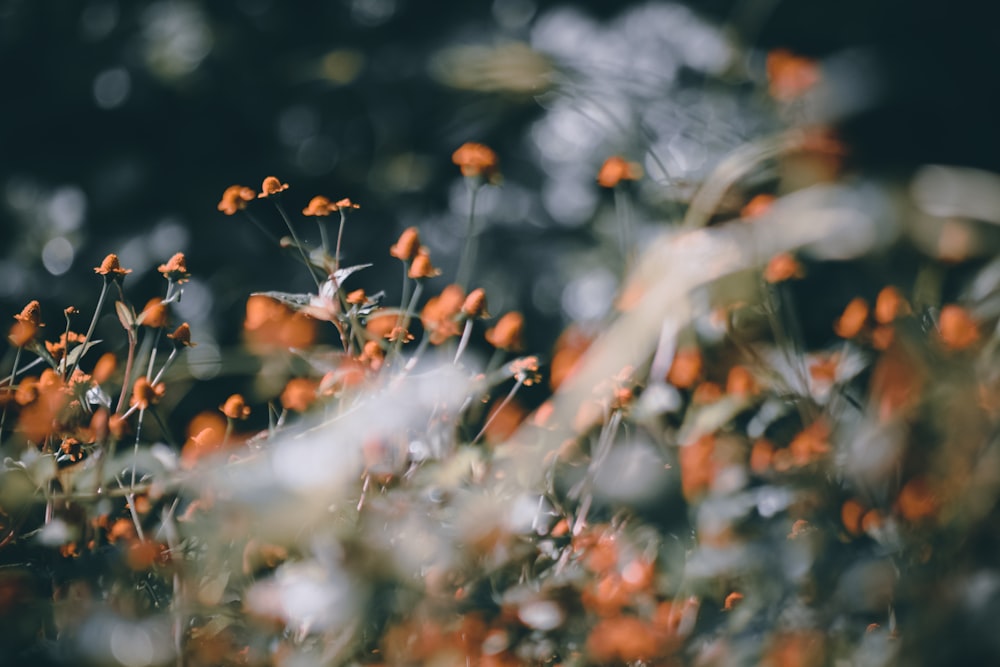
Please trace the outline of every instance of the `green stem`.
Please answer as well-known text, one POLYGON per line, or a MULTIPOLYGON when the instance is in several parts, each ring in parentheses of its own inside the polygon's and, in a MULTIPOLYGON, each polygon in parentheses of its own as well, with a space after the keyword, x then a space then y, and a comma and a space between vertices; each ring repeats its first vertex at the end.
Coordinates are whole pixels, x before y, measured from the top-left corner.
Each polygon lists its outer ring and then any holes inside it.
POLYGON ((280 202, 276 197, 271 197, 275 206, 286 225, 299 251, 302 260, 309 271, 310 275, 319 289, 320 283, 316 275, 312 265, 305 252, 303 244, 299 238, 288 216, 280 202))
POLYGON ((337 240, 334 258, 334 271, 338 270, 340 265, 340 260, 342 236, 346 221, 346 215, 345 211, 342 207, 339 211, 340 215, 340 222, 338 231, 337 240))
POLYGON ((501 413, 514 397, 516 393, 523 384, 522 380, 518 379, 499 406, 487 420, 479 432, 470 444, 476 444, 485 433, 488 428, 495 419, 501 413))
MULTIPOLYGON (((91 339, 101 312, 106 295, 108 286, 108 279, 105 278, 96 308, 84 339, 83 344, 83 350, 85 350, 91 339)), ((84 354, 78 356, 76 361, 66 377, 71 377, 78 367, 84 354)))
MULTIPOLYGON (((7 382, 8 385, 6 391, 8 398, 13 389, 13 384, 16 377, 17 367, 21 358, 22 347, 19 346, 16 351, 14 360, 11 372, 7 382)), ((3 437, 3 432, 7 414, 8 401, 4 401, 2 413, 0 416, 0 443, 2 443, 3 437)))
POLYGON ((467 319, 464 326, 463 333, 461 338, 453 361, 453 365, 458 365, 459 360, 467 346, 470 339, 473 326, 473 322, 472 319, 467 319))
POLYGON ((468 286, 475 263, 477 252, 477 246, 475 224, 475 210, 477 197, 481 184, 478 180, 468 179, 467 181, 470 192, 470 200, 469 215, 465 243, 457 272, 456 283, 465 290, 468 286))

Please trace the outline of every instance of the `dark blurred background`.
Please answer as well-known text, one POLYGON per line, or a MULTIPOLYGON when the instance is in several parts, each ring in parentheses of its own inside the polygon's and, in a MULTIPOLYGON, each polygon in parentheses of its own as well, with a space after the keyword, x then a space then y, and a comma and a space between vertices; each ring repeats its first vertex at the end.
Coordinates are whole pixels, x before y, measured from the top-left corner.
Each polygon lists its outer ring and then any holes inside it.
MULTIPOLYGON (((309 277, 246 221, 215 211, 223 188, 236 182, 255 188, 272 173, 291 184, 284 201, 295 212, 316 193, 359 202, 345 233, 345 263, 375 263, 348 285, 399 297, 398 265, 387 249, 404 227, 417 224, 445 275, 434 284, 438 290, 454 275, 465 224, 467 189, 449 156, 458 145, 469 140, 491 144, 499 154, 505 183, 481 196, 482 248, 474 282, 488 288, 493 313, 520 307, 530 315, 529 347, 544 351, 568 321, 596 322, 605 315, 620 280, 612 196, 596 187, 593 176, 607 155, 621 154, 644 163, 648 178, 631 190, 639 240, 672 221, 697 182, 729 150, 786 123, 765 92, 764 55, 779 45, 823 60, 834 95, 814 119, 839 125, 855 166, 902 177, 923 162, 959 163, 1000 170, 998 43, 990 2, 714 0, 703 2, 617 2, 346 0, 315 2, 159 0, 135 2, 6 0, 0 3, 0 52, 6 92, 0 107, 0 313, 14 314, 33 297, 42 300, 44 318, 61 330, 60 310, 71 304, 91 313, 101 282, 90 273, 106 253, 115 251, 133 272, 125 285, 138 306, 164 289, 156 265, 182 250, 194 275, 175 317, 190 321, 200 346, 190 363, 192 373, 207 380, 220 374, 219 353, 238 340, 246 295, 255 290, 308 290, 309 277)), ((284 231, 267 202, 256 202, 252 210, 277 235, 284 231)), ((303 219, 302 234, 317 241, 315 225, 303 219)), ((110 312, 101 328, 111 337, 116 326, 110 312)))

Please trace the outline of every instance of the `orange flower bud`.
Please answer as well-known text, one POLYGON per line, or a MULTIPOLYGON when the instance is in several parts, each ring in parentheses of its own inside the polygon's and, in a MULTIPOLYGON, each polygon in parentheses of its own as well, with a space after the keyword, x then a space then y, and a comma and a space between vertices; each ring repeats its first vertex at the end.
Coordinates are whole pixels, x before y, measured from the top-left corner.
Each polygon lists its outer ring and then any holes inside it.
POLYGON ((414 258, 409 270, 408 275, 411 279, 419 279, 436 277, 441 274, 441 271, 433 266, 430 259, 429 250, 425 247, 421 247, 414 258))
POLYGON ((166 326, 167 320, 167 308, 161 299, 157 298, 153 298, 148 301, 144 308, 140 317, 142 317, 142 325, 150 328, 157 329, 166 326))
POLYGON ((834 329, 838 336, 848 339, 856 336, 860 333, 866 322, 869 311, 869 307, 867 302, 863 298, 857 297, 850 301, 843 312, 841 316, 834 325, 834 329))
POLYGON ((943 306, 939 318, 939 334, 942 342, 948 349, 957 350, 967 349, 979 340, 980 335, 977 324, 966 308, 953 304, 943 306))
POLYGON ((131 269, 125 269, 121 267, 117 254, 108 254, 102 262, 100 266, 94 269, 95 273, 105 276, 119 279, 131 272, 131 269))
POLYGON ((337 201, 333 206, 333 210, 360 209, 360 205, 353 203, 351 199, 347 198, 342 199, 337 201))
POLYGON ((284 191, 288 189, 289 185, 286 183, 283 184, 277 177, 269 176, 264 179, 262 186, 262 192, 257 195, 258 198, 266 198, 284 191))
POLYGON ((167 338, 173 340, 175 345, 179 345, 187 347, 193 347, 197 344, 191 341, 191 333, 189 324, 185 321, 172 333, 167 335, 167 338))
POLYGON ((880 291, 877 297, 874 312, 874 316, 876 321, 881 324, 888 324, 894 321, 898 317, 906 315, 910 313, 910 309, 909 305, 898 289, 892 286, 887 286, 880 291))
POLYGON ((251 412, 250 407, 246 405, 245 400, 240 394, 233 394, 227 399, 223 405, 219 408, 227 418, 234 420, 244 420, 248 418, 251 412))
POLYGON ((218 210, 229 216, 233 215, 240 210, 245 209, 248 202, 254 200, 256 195, 253 189, 239 185, 233 185, 226 188, 223 194, 222 198, 217 206, 218 210))
POLYGON ((318 216, 323 217, 328 216, 336 209, 328 198, 320 195, 312 198, 306 208, 301 213, 306 216, 318 216))
POLYGON ((142 375, 134 382, 132 395, 130 401, 130 405, 137 407, 141 410, 147 409, 152 405, 158 402, 165 392, 165 387, 162 382, 154 385, 142 375))
POLYGON ((305 412, 315 401, 317 396, 316 391, 319 384, 313 380, 306 378, 294 378, 289 380, 281 394, 280 398, 280 402, 283 408, 295 412, 305 412))
POLYGON ((677 388, 686 389, 691 388, 701 375, 703 365, 702 356, 699 349, 695 347, 679 349, 676 354, 666 379, 677 388))
POLYGON ((364 288, 360 288, 347 294, 345 298, 346 303, 354 305, 361 305, 365 303, 367 299, 364 288))
POLYGON ((420 241, 417 227, 410 227, 403 231, 396 243, 390 249, 390 255, 404 261, 410 261, 415 258, 420 247, 420 241))
POLYGON ((92 377, 95 383, 99 385, 107 381, 115 372, 117 365, 117 359, 113 353, 107 352, 100 357, 95 365, 92 373, 92 377))
POLYGON ((483 176, 489 179, 497 173, 498 161, 495 152, 485 145, 472 142, 467 142, 461 146, 453 153, 452 158, 453 163, 460 167, 463 176, 470 177, 476 177, 483 176))
POLYGON ((597 179, 599 185, 606 188, 612 188, 618 185, 622 180, 639 180, 642 176, 642 168, 638 163, 626 161, 622 156, 611 156, 603 164, 598 174, 597 179))
POLYGON ((754 197, 745 205, 741 211, 741 217, 745 219, 750 219, 758 217, 767 212, 771 207, 776 198, 772 195, 768 194, 759 194, 754 197))
POLYGON ((802 267, 796 259, 789 253, 780 253, 771 258, 766 267, 764 273, 764 277, 765 281, 772 284, 796 278, 801 278, 804 274, 802 267))
POLYGON ((462 314, 469 318, 488 318, 490 316, 486 309, 486 296, 483 288, 477 288, 468 294, 461 308, 462 314))
POLYGON ((511 311, 502 316, 495 326, 489 329, 485 336, 487 341, 496 348, 503 350, 519 350, 523 348, 523 335, 524 319, 522 314, 516 311, 511 311))
POLYGON ((186 264, 186 259, 184 253, 176 253, 164 264, 158 266, 158 270, 167 279, 180 284, 184 283, 190 278, 190 274, 187 269, 186 264))

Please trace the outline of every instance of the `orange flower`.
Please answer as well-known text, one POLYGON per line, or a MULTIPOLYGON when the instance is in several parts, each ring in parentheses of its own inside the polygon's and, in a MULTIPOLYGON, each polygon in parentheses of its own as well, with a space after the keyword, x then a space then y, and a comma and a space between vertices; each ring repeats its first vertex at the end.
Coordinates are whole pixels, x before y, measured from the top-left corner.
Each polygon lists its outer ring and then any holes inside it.
POLYGON ((460 167, 463 176, 470 177, 476 177, 483 176, 490 179, 497 174, 498 161, 495 152, 483 144, 468 142, 461 146, 453 153, 452 158, 453 163, 460 167))
POLYGON ((763 275, 766 282, 771 283, 776 283, 781 282, 795 278, 800 278, 805 274, 801 265, 790 253, 780 253, 771 258, 766 267, 763 275))
POLYGON ((396 243, 390 249, 390 255, 404 261, 410 261, 415 258, 420 247, 420 241, 417 227, 410 227, 403 231, 396 243))
POLYGON ((113 353, 107 352, 100 357, 96 363, 92 372, 92 376, 95 383, 99 385, 105 383, 115 372, 117 365, 117 359, 113 353))
POLYGON ((360 205, 352 202, 352 200, 348 198, 344 198, 337 201, 333 206, 333 210, 339 210, 360 209, 360 205))
POLYGON ((495 326, 486 331, 485 337, 488 342, 498 349, 512 351, 523 349, 523 335, 524 319, 522 314, 516 311, 511 311, 502 316, 495 326))
POLYGON ((13 346, 17 347, 23 347, 32 341, 37 334, 38 328, 44 326, 40 320, 40 305, 37 300, 33 300, 26 305, 20 314, 13 316, 16 321, 10 330, 8 338, 13 346))
POLYGON ((165 392, 165 387, 163 383, 152 384, 143 375, 134 382, 132 395, 130 401, 130 405, 135 406, 142 410, 148 409, 151 405, 156 404, 165 392))
POLYGON ((233 394, 227 399, 223 405, 219 408, 227 418, 234 420, 244 420, 248 418, 251 412, 250 407, 246 405, 245 400, 240 394, 233 394))
POLYGON ((396 325, 399 316, 394 312, 388 311, 385 309, 380 309, 369 315, 366 321, 365 327, 368 337, 373 339, 386 337, 396 325))
POLYGON ((851 536, 858 536, 862 534, 862 519, 865 514, 865 508, 857 499, 849 499, 841 506, 841 520, 844 527, 851 536))
POLYGON ((868 303, 862 298, 856 297, 848 303, 841 316, 834 325, 834 330, 838 336, 848 339, 857 336, 861 331, 867 320, 869 309, 868 303))
POLYGON ((423 325, 430 333, 430 343, 434 345, 440 345, 450 338, 461 334, 461 329, 456 319, 463 304, 465 297, 463 288, 455 283, 444 288, 441 294, 428 300, 421 313, 421 321, 423 325))
POLYGON ((776 198, 770 194, 758 194, 751 199, 743 208, 740 214, 743 219, 750 219, 758 217, 767 212, 771 207, 776 198))
POLYGON ((362 353, 359 357, 358 361, 365 363, 374 371, 378 371, 381 367, 384 357, 384 352, 378 341, 372 340, 366 342, 363 348, 362 353))
POLYGON ((692 403, 700 405, 706 405, 717 401, 723 397, 723 389, 716 383, 707 381, 699 384, 692 395, 692 403))
POLYGON ((679 460, 681 472, 682 492, 685 499, 691 501, 709 489, 715 477, 717 465, 715 458, 715 439, 713 435, 709 434, 679 448, 679 460))
POLYGON ((191 341, 191 333, 189 324, 185 322, 178 326, 173 333, 167 334, 167 338, 173 340, 175 345, 187 347, 193 347, 197 344, 191 341))
POLYGON ((239 185, 230 185, 224 192, 222 198, 218 204, 217 209, 230 217, 240 210, 245 209, 248 202, 254 200, 256 195, 253 189, 239 185))
POLYGON ((182 253, 176 253, 164 264, 158 266, 158 270, 166 278, 171 281, 181 284, 185 282, 190 278, 190 274, 187 269, 185 255, 182 253))
POLYGON ((121 267, 117 254, 108 254, 102 262, 100 266, 94 269, 95 273, 108 277, 109 276, 114 279, 118 279, 122 278, 129 273, 131 273, 131 269, 125 269, 121 267))
POLYGON ((732 611, 735 607, 744 597, 742 593, 735 591, 729 594, 725 599, 724 604, 724 611, 732 611))
POLYGON ((793 460, 796 465, 801 466, 807 465, 818 457, 828 453, 830 449, 829 439, 830 429, 824 421, 818 419, 794 437, 788 448, 793 460))
POLYGON ((910 521, 921 521, 934 515, 937 511, 939 504, 933 490, 925 477, 916 477, 908 482, 900 492, 896 504, 903 517, 910 521))
POLYGON ((367 297, 363 288, 360 288, 347 294, 345 298, 346 303, 354 305, 362 305, 367 301, 367 297))
POLYGON ((429 250, 425 247, 420 247, 410 266, 408 273, 409 278, 414 279, 432 278, 441 274, 440 270, 434 267, 430 259, 429 250))
POLYGON ((466 317, 471 319, 478 318, 489 318, 490 316, 487 311, 485 290, 482 288, 477 288, 468 294, 461 308, 461 313, 466 317))
POLYGON ((310 201, 306 208, 301 213, 306 216, 317 216, 322 217, 329 216, 336 208, 326 196, 315 196, 310 201))
POLYGON ((874 316, 876 321, 881 324, 888 324, 894 321, 898 317, 910 314, 910 309, 909 305, 898 289, 892 286, 887 286, 880 291, 877 297, 874 312, 874 316))
POLYGON ((317 396, 316 391, 319 384, 313 380, 306 378, 294 378, 289 380, 281 394, 280 399, 280 403, 284 409, 296 412, 305 412, 315 401, 317 396))
POLYGON ((744 366, 736 365, 731 368, 728 373, 726 385, 726 393, 733 396, 741 397, 746 397, 756 394, 758 390, 757 384, 751 372, 744 366))
POLYGON ((289 185, 286 183, 283 184, 277 177, 269 176, 264 179, 262 186, 262 192, 257 195, 258 198, 264 198, 276 195, 288 189, 289 185))
POLYGON ((817 84, 821 78, 819 68, 814 60, 796 55, 787 50, 779 49, 768 53, 766 64, 767 75, 770 83, 769 87, 770 93, 777 100, 787 102, 799 97, 817 84))
POLYGON ((666 379, 677 388, 686 389, 691 388, 701 375, 703 366, 702 356, 697 346, 678 349, 666 379))
POLYGON ((759 475, 766 473, 771 467, 774 454, 774 447, 772 443, 765 439, 759 439, 752 445, 749 463, 751 471, 759 475))
POLYGON ((588 654, 595 663, 602 664, 608 663, 621 664, 639 661, 648 661, 658 653, 658 642, 657 633, 647 624, 633 616, 618 615, 602 619, 594 625, 587 639, 586 648, 588 654))
POLYGON ((968 348, 977 342, 980 336, 977 323, 972 317, 967 309, 954 304, 944 305, 941 310, 939 318, 939 334, 942 342, 946 348, 953 350, 960 350, 968 348))
POLYGON ((639 180, 642 176, 642 168, 638 163, 626 161, 622 156, 611 156, 603 164, 598 174, 597 179, 599 185, 606 188, 612 188, 618 185, 622 180, 639 180))
POLYGON ((161 299, 154 297, 147 302, 140 316, 142 319, 141 325, 156 329, 166 326, 167 320, 167 308, 161 299))
POLYGON ((414 336, 407 331, 404 327, 398 326, 394 326, 392 330, 384 337, 393 342, 400 342, 404 344, 413 340, 414 340, 414 336))

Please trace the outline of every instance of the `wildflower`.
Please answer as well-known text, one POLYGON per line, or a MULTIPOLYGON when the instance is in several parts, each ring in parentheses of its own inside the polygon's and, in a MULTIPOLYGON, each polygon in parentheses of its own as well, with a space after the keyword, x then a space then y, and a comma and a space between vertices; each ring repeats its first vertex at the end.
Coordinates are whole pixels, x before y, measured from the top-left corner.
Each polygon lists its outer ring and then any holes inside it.
POLYGON ((697 347, 689 347, 678 350, 666 378, 668 382, 681 389, 687 389, 692 387, 701 375, 703 364, 701 352, 697 347))
POLYGON ((394 312, 388 311, 385 309, 380 309, 371 314, 367 319, 365 326, 368 337, 373 339, 386 337, 392 330, 395 326, 399 316, 394 312))
POLYGON ((420 247, 416 255, 413 259, 407 275, 412 279, 419 279, 436 277, 442 273, 431 263, 429 251, 426 247, 420 247))
POLYGON ((333 210, 343 210, 356 209, 354 210, 360 209, 360 205, 352 202, 350 198, 344 198, 340 200, 333 204, 333 210))
POLYGON ((153 298, 148 301, 140 315, 140 320, 142 325, 155 329, 166 327, 167 319, 167 308, 161 299, 157 298, 153 298))
POLYGON ((468 294, 463 303, 461 309, 461 313, 466 317, 471 319, 478 318, 489 318, 490 316, 487 311, 485 290, 482 288, 477 288, 468 294))
POLYGON ((70 343, 82 343, 85 339, 85 335, 69 331, 61 334, 55 342, 49 341, 45 341, 45 346, 50 355, 57 361, 61 360, 66 354, 70 343))
POLYGON ((769 53, 767 57, 766 66, 770 95, 780 101, 787 102, 801 96, 817 84, 820 78, 819 68, 814 60, 794 54, 786 49, 777 49, 769 53))
POLYGON ((838 336, 848 339, 857 336, 863 328, 868 316, 869 310, 868 304, 863 298, 857 297, 850 301, 843 312, 841 316, 834 325, 834 330, 838 336))
POLYGON ((802 267, 798 261, 789 253, 780 253, 770 259, 764 271, 764 278, 766 282, 774 284, 796 278, 801 278, 804 274, 802 267))
POLYGON ((112 253, 107 255, 99 267, 94 268, 95 273, 105 276, 106 280, 109 276, 113 279, 120 279, 129 273, 131 273, 131 269, 124 269, 120 264, 118 256, 112 253))
POLYGON ((742 593, 734 591, 726 596, 724 603, 724 611, 732 611, 735 607, 744 597, 742 593))
POLYGON ((317 397, 316 391, 319 384, 313 380, 306 378, 292 378, 286 385, 279 399, 281 404, 284 409, 296 412, 305 412, 315 401, 317 397))
POLYGON ((107 352, 100 357, 96 363, 92 372, 92 376, 95 383, 99 385, 105 383, 113 374, 117 366, 117 359, 113 353, 107 352))
POLYGON ((726 393, 735 396, 743 398, 757 393, 758 389, 756 382, 752 374, 745 366, 735 365, 729 370, 726 385, 726 393))
POLYGON ((858 536, 862 534, 862 518, 865 513, 865 508, 857 499, 849 499, 843 503, 841 510, 841 522, 850 535, 854 536, 858 536))
POLYGON ((222 198, 216 208, 228 216, 232 216, 237 212, 246 208, 248 202, 254 200, 256 196, 254 190, 248 187, 239 185, 230 185, 224 192, 222 198))
POLYGON ((262 186, 262 192, 257 195, 258 198, 266 198, 280 193, 288 189, 290 186, 286 183, 283 184, 277 177, 269 176, 264 179, 262 186))
POLYGON ((758 194, 751 199, 743 208, 740 214, 743 219, 750 219, 759 217, 768 211, 771 207, 776 199, 773 195, 767 194, 758 194))
POLYGON ((452 158, 453 163, 460 167, 463 176, 473 178, 483 176, 491 180, 497 173, 498 161, 495 152, 484 144, 468 142, 461 146, 453 153, 452 158))
POLYGON ((183 253, 175 253, 165 264, 159 265, 158 270, 164 277, 173 282, 180 284, 188 281, 190 274, 187 269, 185 257, 183 253))
POLYGON ((336 208, 328 198, 320 195, 312 198, 306 208, 301 213, 306 216, 317 216, 322 217, 329 216, 336 208))
POLYGON ((830 449, 829 438, 830 430, 827 424, 821 420, 817 420, 794 437, 788 448, 794 463, 799 466, 807 465, 818 457, 828 453, 830 449))
POLYGON ((416 256, 420 247, 420 241, 417 227, 410 227, 403 231, 396 243, 390 249, 390 255, 405 262, 413 260, 416 256))
POLYGON ((523 349, 523 335, 524 319, 522 314, 516 311, 511 311, 502 316, 495 326, 487 330, 485 337, 488 342, 498 349, 512 351, 523 349))
POLYGON ((362 287, 347 294, 345 298, 346 303, 353 305, 363 305, 367 300, 367 295, 362 287))
POLYGON ((439 345, 452 337, 460 334, 461 330, 456 319, 459 313, 465 297, 463 288, 456 284, 446 286, 441 294, 428 300, 421 313, 421 321, 423 325, 430 333, 430 344, 439 345))
POLYGON ((385 356, 384 351, 378 341, 370 340, 365 343, 361 354, 357 360, 363 363, 366 363, 372 370, 377 372, 381 367, 385 356))
POLYGON ((940 338, 945 347, 952 350, 960 350, 968 348, 977 342, 980 336, 977 324, 966 308, 953 304, 943 306, 939 318, 939 332, 940 338))
POLYGON ((240 394, 232 394, 219 409, 228 418, 234 420, 244 420, 248 418, 251 412, 250 407, 246 405, 245 400, 240 394))
POLYGON ((141 410, 147 409, 152 405, 158 402, 165 392, 165 387, 163 383, 158 383, 154 385, 144 376, 141 376, 134 382, 132 395, 130 401, 130 405, 137 407, 141 410))
POLYGON ((709 489, 715 477, 717 465, 715 458, 715 439, 713 435, 708 434, 703 436, 696 441, 680 447, 679 457, 682 491, 684 498, 691 501, 709 489))
POLYGON ((717 401, 721 399, 723 395, 723 389, 715 382, 706 381, 699 384, 695 389, 692 395, 692 403, 699 405, 706 405, 717 401))
POLYGON ((398 326, 394 326, 392 330, 384 337, 393 342, 400 342, 405 343, 414 340, 414 336, 407 331, 404 327, 398 326))
POLYGON ((37 300, 33 300, 26 305, 20 313, 14 316, 16 322, 12 326, 8 337, 12 345, 16 347, 23 347, 32 341, 37 334, 38 328, 45 325, 41 323, 40 316, 40 305, 37 300))
POLYGON ((622 156, 611 156, 603 164, 598 174, 597 179, 599 185, 606 188, 613 188, 619 184, 622 180, 639 180, 642 176, 642 168, 638 163, 626 161, 622 156))
POLYGON ((938 508, 938 501, 927 479, 923 477, 915 477, 905 484, 897 499, 896 505, 901 515, 909 521, 918 521, 926 519, 934 515, 938 508))
POLYGON ((189 324, 185 322, 176 328, 174 332, 166 335, 168 338, 174 341, 175 346, 193 347, 197 344, 191 341, 191 333, 189 324))
POLYGON ((910 309, 909 305, 898 289, 892 286, 887 286, 880 291, 877 297, 874 312, 874 316, 876 321, 881 324, 889 324, 899 317, 910 313, 910 309))
POLYGON ((643 661, 648 661, 656 655, 658 642, 656 634, 650 626, 634 616, 617 615, 602 619, 595 624, 588 636, 586 644, 587 653, 594 662, 600 664, 610 663, 621 664, 643 661))
POLYGON ((771 467, 774 454, 774 447, 772 443, 765 439, 758 439, 752 446, 750 455, 749 464, 751 471, 759 475, 766 473, 771 467))
POLYGON ((516 380, 526 386, 531 386, 540 381, 539 368, 539 360, 537 356, 529 356, 512 361, 507 367, 516 380))

